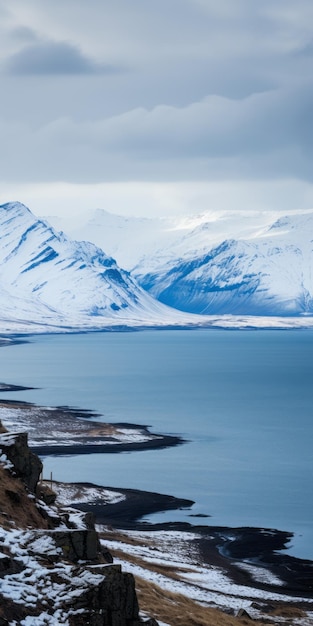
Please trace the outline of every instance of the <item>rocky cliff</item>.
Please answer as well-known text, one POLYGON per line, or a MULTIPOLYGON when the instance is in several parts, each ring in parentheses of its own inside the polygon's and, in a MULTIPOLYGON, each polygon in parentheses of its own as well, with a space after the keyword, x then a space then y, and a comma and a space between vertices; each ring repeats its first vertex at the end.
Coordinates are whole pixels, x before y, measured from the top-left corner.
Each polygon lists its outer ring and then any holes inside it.
POLYGON ((60 509, 53 503, 53 494, 38 481, 42 467, 41 461, 28 448, 27 435, 23 433, 8 433, 0 426, 0 625, 35 626, 66 624, 70 626, 88 625, 95 626, 138 626, 144 623, 152 625, 157 623, 153 620, 144 621, 140 618, 134 578, 131 574, 123 572, 120 565, 115 565, 109 552, 101 547, 91 515, 68 508, 60 509))

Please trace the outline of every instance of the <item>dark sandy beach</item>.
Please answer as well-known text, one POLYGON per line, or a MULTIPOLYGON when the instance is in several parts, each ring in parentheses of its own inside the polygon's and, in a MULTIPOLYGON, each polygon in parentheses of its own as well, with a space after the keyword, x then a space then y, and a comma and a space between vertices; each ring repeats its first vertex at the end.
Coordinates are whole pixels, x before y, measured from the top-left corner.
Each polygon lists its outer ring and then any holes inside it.
MULTIPOLYGON (((179 522, 156 524, 147 523, 142 518, 156 512, 185 508, 189 509, 194 504, 192 501, 161 494, 131 489, 120 489, 109 487, 101 487, 88 483, 71 483, 79 488, 94 489, 113 492, 124 495, 123 500, 114 504, 105 504, 101 498, 82 502, 68 503, 73 507, 83 511, 92 512, 97 524, 115 529, 126 531, 174 531, 178 533, 187 532, 197 534, 192 542, 197 551, 202 562, 210 566, 222 568, 233 582, 271 592, 309 599, 313 597, 313 562, 295 558, 283 552, 292 535, 289 533, 273 529, 242 527, 238 528, 204 525, 197 525, 179 522), (249 572, 240 568, 240 562, 254 564, 273 573, 273 581, 280 579, 281 584, 257 581, 249 572)), ((56 487, 59 483, 53 483, 56 487)))
MULTIPOLYGON (((265 590, 309 599, 313 597, 313 561, 294 558, 283 552, 292 535, 290 533, 272 529, 242 527, 236 528, 192 524, 179 522, 151 524, 141 519, 146 516, 156 512, 192 507, 192 501, 162 494, 130 489, 119 489, 108 487, 99 488, 124 495, 125 499, 114 504, 105 504, 100 500, 71 504, 75 508, 93 513, 96 523, 122 530, 141 531, 169 531, 195 533, 198 537, 192 540, 196 546, 202 561, 208 565, 222 568, 233 582, 265 590), (280 579, 284 586, 257 581, 246 571, 237 566, 242 561, 262 567, 273 574, 273 580, 280 579)), ((73 483, 75 485, 93 489, 95 485, 88 483, 73 483)))

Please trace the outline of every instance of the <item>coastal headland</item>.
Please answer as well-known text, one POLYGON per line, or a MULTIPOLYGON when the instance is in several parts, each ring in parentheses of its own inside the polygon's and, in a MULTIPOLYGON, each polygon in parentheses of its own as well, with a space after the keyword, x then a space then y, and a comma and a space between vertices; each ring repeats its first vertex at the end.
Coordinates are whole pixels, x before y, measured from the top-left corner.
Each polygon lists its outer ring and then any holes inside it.
MULTIPOLYGON (((128 423, 105 423, 94 419, 100 416, 89 411, 64 406, 54 407, 46 407, 38 406, 32 403, 0 399, 0 406, 1 419, 10 430, 23 430, 29 432, 29 444, 36 454, 41 456, 50 455, 63 455, 125 452, 139 450, 161 448, 182 444, 184 440, 180 437, 149 432, 148 426, 128 423)), ((0 392, 7 391, 18 391, 26 388, 7 385, 3 382, 0 386, 0 392)))

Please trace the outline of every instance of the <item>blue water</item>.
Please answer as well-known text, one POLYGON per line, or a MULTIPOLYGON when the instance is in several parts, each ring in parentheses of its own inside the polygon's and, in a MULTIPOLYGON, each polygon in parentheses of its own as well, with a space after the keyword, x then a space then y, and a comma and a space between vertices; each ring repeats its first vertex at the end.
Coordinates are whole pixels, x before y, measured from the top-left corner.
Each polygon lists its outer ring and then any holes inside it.
POLYGON ((163 450, 107 455, 76 456, 60 458, 48 457, 44 459, 45 473, 58 480, 90 481, 108 486, 135 488, 160 492, 195 500, 193 509, 153 515, 153 521, 184 520, 197 523, 190 515, 199 513, 212 516, 206 522, 216 525, 269 527, 295 532, 289 551, 296 556, 313 559, 312 448, 313 420, 313 331, 262 331, 186 330, 182 331, 150 331, 123 333, 97 333, 32 337, 30 343, 0 349, 0 380, 8 383, 34 386, 40 389, 6 394, 1 397, 31 401, 43 405, 67 405, 99 411, 104 421, 150 424, 152 431, 180 435, 189 441, 183 445, 163 450))

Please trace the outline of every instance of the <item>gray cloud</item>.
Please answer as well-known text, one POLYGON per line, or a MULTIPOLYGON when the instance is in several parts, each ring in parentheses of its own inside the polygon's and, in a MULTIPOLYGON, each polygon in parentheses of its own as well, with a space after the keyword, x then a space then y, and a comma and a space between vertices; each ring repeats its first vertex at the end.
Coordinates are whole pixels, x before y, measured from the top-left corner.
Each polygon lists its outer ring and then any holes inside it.
POLYGON ((111 66, 98 63, 88 58, 77 48, 71 44, 64 42, 56 42, 50 41, 36 43, 23 48, 8 58, 4 65, 6 72, 12 75, 44 75, 85 74, 96 74, 109 73, 119 70, 111 66))
POLYGON ((26 43, 38 41, 40 39, 38 35, 33 29, 26 26, 19 26, 15 28, 9 33, 12 39, 26 43))
POLYGON ((313 39, 311 39, 305 45, 298 47, 300 48, 295 51, 295 56, 303 57, 305 58, 307 57, 312 58, 313 56, 313 39))
POLYGON ((185 107, 158 106, 151 110, 138 108, 123 114, 93 121, 75 122, 69 118, 61 118, 34 130, 24 125, 10 127, 3 125, 1 133, 8 148, 0 156, 1 175, 16 176, 24 180, 68 180, 72 182, 100 182, 106 180, 214 180, 295 177, 313 182, 313 174, 311 166, 313 149, 313 132, 310 122, 313 103, 313 89, 307 87, 297 91, 284 89, 258 94, 239 100, 211 96, 185 107))
POLYGON ((2 62, 0 116, 1 139, 6 148, 0 155, 0 172, 3 180, 32 181, 61 181, 95 183, 106 181, 140 181, 285 179, 312 180, 312 127, 313 83, 312 34, 313 5, 311 0, 265 0, 260 3, 243 0, 153 0, 117 0, 113 4, 97 0, 88 4, 83 0, 69 0, 65 3, 33 0, 11 0, 11 17, 1 28, 0 46, 2 62), (60 42, 53 41, 57 32, 60 42), (118 71, 130 67, 132 71, 118 71))
POLYGON ((295 91, 285 89, 253 95, 241 100, 236 100, 218 96, 209 96, 201 101, 193 103, 185 107, 159 106, 152 109, 138 108, 120 115, 97 121, 77 124, 68 119, 58 120, 42 129, 42 135, 48 141, 62 141, 79 146, 91 146, 96 153, 129 154, 133 158, 143 158, 156 162, 163 159, 173 159, 180 161, 194 157, 207 159, 250 156, 254 154, 267 154, 273 151, 288 149, 311 153, 313 134, 310 118, 313 105, 313 89, 309 88, 295 91))

